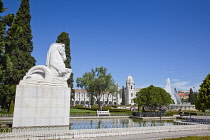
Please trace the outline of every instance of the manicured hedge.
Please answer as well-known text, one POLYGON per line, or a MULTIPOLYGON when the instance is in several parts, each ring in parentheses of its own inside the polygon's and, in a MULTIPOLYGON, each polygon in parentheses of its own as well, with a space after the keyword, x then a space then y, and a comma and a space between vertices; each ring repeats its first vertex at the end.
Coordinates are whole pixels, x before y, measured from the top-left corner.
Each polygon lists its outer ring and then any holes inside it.
MULTIPOLYGON (((118 113, 125 112, 132 112, 126 109, 114 109, 116 108, 112 109, 112 107, 108 106, 104 106, 106 107, 103 107, 102 111, 105 111, 109 110, 111 112, 120 112, 118 113)), ((83 107, 83 105, 76 105, 75 108, 80 109, 90 110, 97 111, 98 109, 98 107, 94 107, 90 108, 83 107)))
POLYGON ((197 112, 184 112, 184 115, 187 116, 191 115, 196 116, 197 116, 197 112))
POLYGON ((110 112, 131 112, 129 110, 125 109, 109 109, 110 112))

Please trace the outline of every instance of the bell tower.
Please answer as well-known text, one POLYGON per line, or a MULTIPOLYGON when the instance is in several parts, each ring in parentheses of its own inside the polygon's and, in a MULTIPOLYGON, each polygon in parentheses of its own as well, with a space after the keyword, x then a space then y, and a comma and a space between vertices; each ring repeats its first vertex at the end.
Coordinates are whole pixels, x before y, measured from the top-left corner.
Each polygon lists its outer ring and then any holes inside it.
POLYGON ((134 89, 134 79, 129 75, 126 80, 126 89, 134 89))
POLYGON ((135 86, 133 77, 132 77, 129 75, 126 80, 126 84, 125 95, 125 100, 126 104, 131 105, 135 104, 134 103, 133 98, 135 98, 135 86))

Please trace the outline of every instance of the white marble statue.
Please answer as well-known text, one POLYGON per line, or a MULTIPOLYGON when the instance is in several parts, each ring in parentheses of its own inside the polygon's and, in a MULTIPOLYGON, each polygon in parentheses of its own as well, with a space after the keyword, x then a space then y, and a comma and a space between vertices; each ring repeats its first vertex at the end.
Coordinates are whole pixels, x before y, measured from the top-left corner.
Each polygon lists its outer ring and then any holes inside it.
POLYGON ((68 80, 72 71, 71 70, 71 69, 65 67, 65 63, 64 62, 66 59, 65 49, 65 45, 61 43, 53 43, 50 47, 47 54, 46 64, 49 69, 51 70, 53 77, 63 77, 67 80, 68 80))
POLYGON ((21 127, 26 128, 24 127, 44 126, 42 127, 49 126, 54 126, 65 127, 64 129, 69 130, 69 126, 70 98, 71 88, 68 87, 67 81, 69 78, 71 73, 71 69, 66 68, 64 62, 66 59, 65 49, 65 45, 60 43, 53 43, 50 47, 47 56, 46 65, 38 65, 31 68, 20 82, 16 89, 15 102, 14 114, 13 121, 13 127, 21 127))
POLYGON ((68 68, 65 67, 65 63, 64 62, 66 59, 65 49, 65 45, 61 43, 52 43, 50 47, 47 54, 46 62, 46 66, 42 65, 39 65, 32 67, 24 77, 22 82, 30 83, 34 82, 39 81, 38 83, 43 82, 56 82, 61 81, 66 82, 69 78, 71 74, 72 70, 68 68))

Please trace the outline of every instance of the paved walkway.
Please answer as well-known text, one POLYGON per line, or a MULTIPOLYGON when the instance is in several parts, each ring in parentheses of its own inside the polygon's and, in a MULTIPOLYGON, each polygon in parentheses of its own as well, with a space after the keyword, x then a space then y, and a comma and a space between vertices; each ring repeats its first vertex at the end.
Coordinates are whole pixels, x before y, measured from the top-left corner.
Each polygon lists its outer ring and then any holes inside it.
MULTIPOLYGON (((74 116, 70 116, 70 119, 92 119, 105 118, 109 119, 110 118, 129 118, 144 119, 160 119, 160 117, 145 117, 131 116, 77 116, 79 117, 74 116)), ((13 121, 13 117, 0 117, 0 121, 13 121)), ((161 117, 161 119, 174 119, 178 116, 180 115, 173 115, 175 116, 161 117)))
POLYGON ((77 140, 158 140, 166 138, 173 138, 189 136, 196 136, 194 135, 201 136, 210 135, 210 130, 195 130, 191 131, 184 131, 168 132, 157 133, 143 134, 132 135, 118 136, 104 137, 88 138, 77 138, 77 140))

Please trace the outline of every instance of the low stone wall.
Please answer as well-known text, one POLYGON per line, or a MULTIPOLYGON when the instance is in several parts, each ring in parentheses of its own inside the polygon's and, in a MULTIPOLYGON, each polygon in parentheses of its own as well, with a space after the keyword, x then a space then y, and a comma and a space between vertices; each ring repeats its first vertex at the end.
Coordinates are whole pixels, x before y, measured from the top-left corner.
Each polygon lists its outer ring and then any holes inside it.
POLYGON ((196 105, 169 105, 168 110, 174 110, 178 111, 178 109, 187 110, 196 111, 195 106, 196 105))

